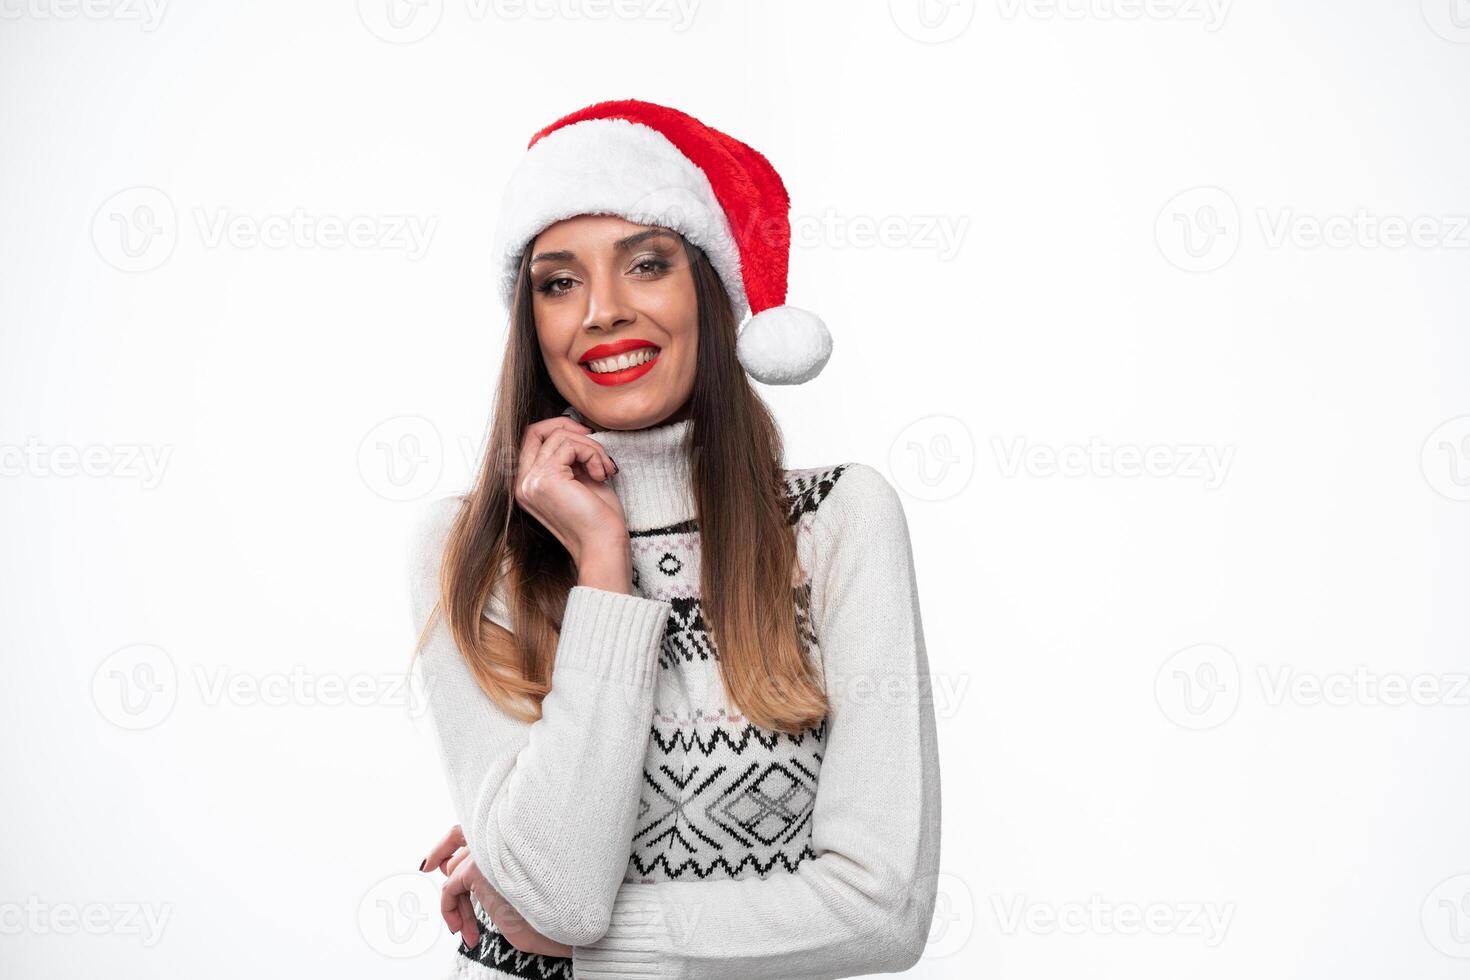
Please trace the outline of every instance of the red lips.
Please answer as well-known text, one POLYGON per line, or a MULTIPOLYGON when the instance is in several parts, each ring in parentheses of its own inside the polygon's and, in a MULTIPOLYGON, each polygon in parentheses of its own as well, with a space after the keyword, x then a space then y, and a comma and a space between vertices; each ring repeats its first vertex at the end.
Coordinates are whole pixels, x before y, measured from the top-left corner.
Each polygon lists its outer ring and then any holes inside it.
POLYGON ((656 346, 645 340, 637 338, 626 338, 613 342, 596 345, 588 350, 578 359, 580 364, 588 361, 617 355, 632 350, 644 347, 652 347, 656 346))
POLYGON ((656 345, 638 338, 627 338, 616 341, 597 345, 584 352, 579 359, 579 364, 587 377, 600 385, 613 386, 624 384, 635 380, 650 371, 658 361, 657 353, 648 361, 622 370, 603 373, 592 372, 587 362, 624 353, 629 351, 647 347, 657 349, 656 345))

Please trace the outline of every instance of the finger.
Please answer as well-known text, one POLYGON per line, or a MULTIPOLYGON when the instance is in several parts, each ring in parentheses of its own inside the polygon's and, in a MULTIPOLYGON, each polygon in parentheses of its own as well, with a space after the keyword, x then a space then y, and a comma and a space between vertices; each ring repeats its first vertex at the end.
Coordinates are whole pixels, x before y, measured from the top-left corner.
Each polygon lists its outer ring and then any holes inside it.
POLYGON ((434 847, 429 854, 420 865, 420 870, 425 871, 432 867, 442 867, 443 862, 459 848, 465 846, 466 842, 460 825, 455 825, 434 847))
POLYGON ((556 431, 571 431, 584 433, 592 430, 566 416, 558 416, 539 421, 527 426, 523 434, 518 461, 518 468, 513 480, 513 485, 517 484, 524 474, 528 472, 546 439, 556 431))
POLYGON ((454 885, 454 880, 450 879, 441 889, 440 904, 441 914, 451 933, 461 932, 462 928, 461 914, 459 904, 460 891, 454 885))
MULTIPOLYGON (((565 439, 573 437, 586 438, 584 429, 573 431, 567 427, 578 425, 567 418, 568 425, 555 426, 538 435, 529 431, 523 449, 518 470, 512 482, 513 495, 523 508, 545 523, 543 516, 528 497, 528 484, 537 478, 539 469, 564 464, 576 477, 576 471, 571 461, 564 458, 559 448, 565 439)), ((600 450, 595 441, 587 440, 600 450)), ((603 472, 597 478, 606 480, 603 472)))
POLYGON ((547 437, 538 453, 533 465, 542 466, 566 466, 576 472, 576 464, 580 464, 592 476, 600 481, 606 481, 616 469, 615 461, 602 445, 589 436, 568 432, 557 432, 547 437))
POLYGON ((444 866, 445 873, 452 875, 465 860, 469 858, 471 851, 466 847, 460 849, 447 859, 444 866))
POLYGON ((468 893, 464 893, 459 896, 460 911, 463 924, 461 934, 465 943, 470 949, 478 948, 480 941, 479 923, 474 913, 472 902, 468 893))
POLYGON ((558 415, 545 418, 530 424, 527 428, 544 436, 558 429, 568 429, 581 432, 591 431, 589 427, 566 415, 558 415))

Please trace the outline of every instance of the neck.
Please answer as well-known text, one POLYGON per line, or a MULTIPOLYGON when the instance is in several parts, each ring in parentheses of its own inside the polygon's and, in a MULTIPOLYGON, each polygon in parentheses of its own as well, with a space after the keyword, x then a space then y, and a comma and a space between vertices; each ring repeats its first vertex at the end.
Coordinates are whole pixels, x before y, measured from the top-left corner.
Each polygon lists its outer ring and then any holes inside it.
MULTIPOLYGON (((602 429, 591 432, 588 436, 603 445, 618 466, 618 471, 607 482, 617 495, 623 507, 626 523, 630 533, 668 526, 695 518, 690 467, 686 446, 693 421, 686 417, 675 421, 666 421, 646 428, 630 430, 602 429)), ((590 423, 570 405, 563 413, 590 427, 590 423)))

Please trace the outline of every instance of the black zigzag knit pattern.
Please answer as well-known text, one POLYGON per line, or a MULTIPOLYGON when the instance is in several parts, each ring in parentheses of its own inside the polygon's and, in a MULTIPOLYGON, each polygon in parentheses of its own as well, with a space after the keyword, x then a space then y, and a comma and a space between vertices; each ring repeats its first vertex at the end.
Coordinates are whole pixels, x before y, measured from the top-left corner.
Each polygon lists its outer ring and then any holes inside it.
POLYGON ((790 470, 785 470, 788 504, 788 523, 795 524, 803 514, 815 513, 824 498, 829 494, 844 471, 849 467, 847 463, 832 466, 790 470))
MULTIPOLYGON (((628 874, 629 881, 700 880, 790 873, 814 853, 810 845, 811 820, 826 734, 826 720, 796 735, 759 728, 727 703, 719 670, 719 651, 701 609, 698 528, 694 521, 643 532, 634 551, 635 589, 668 601, 672 607, 660 653, 660 679, 628 874)), ((785 470, 788 523, 805 530, 847 466, 785 470)), ((803 567, 802 583, 793 587, 793 607, 799 637, 809 657, 820 657, 818 638, 812 622, 810 572, 803 567)))
MULTIPOLYGON (((481 931, 480 942, 473 950, 461 941, 459 948, 459 956, 491 971, 491 976, 503 976, 536 980, 573 980, 573 960, 569 957, 544 956, 519 950, 492 924, 476 901, 475 910, 481 931)), ((463 971, 456 971, 465 976, 474 976, 463 971)))
MULTIPOLYGON (((827 730, 826 719, 796 735, 759 728, 727 703, 719 670, 719 654, 700 602, 699 528, 694 519, 654 528, 631 530, 634 592, 668 601, 672 608, 661 643, 655 714, 644 761, 644 790, 640 800, 626 879, 635 882, 731 879, 795 872, 802 862, 816 856, 810 842, 811 823, 827 730)), ((558 980, 572 979, 572 959, 528 954, 518 951, 481 915, 482 941, 475 951, 461 945, 461 956, 506 976, 558 980)), ((785 470, 788 524, 809 533, 812 520, 848 465, 785 470)), ((803 568, 803 582, 793 587, 793 608, 799 637, 809 657, 820 659, 819 637, 813 623, 810 569, 803 568)))

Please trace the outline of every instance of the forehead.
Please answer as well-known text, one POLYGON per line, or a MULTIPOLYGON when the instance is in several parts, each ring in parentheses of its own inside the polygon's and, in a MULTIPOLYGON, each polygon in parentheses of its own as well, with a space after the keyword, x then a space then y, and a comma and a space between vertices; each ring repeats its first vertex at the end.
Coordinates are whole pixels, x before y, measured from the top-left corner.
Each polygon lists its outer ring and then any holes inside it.
POLYGON ((645 225, 633 222, 616 215, 602 214, 583 214, 560 220, 543 229, 530 244, 533 250, 567 249, 571 250, 604 247, 610 248, 618 241, 629 236, 661 226, 645 225))

